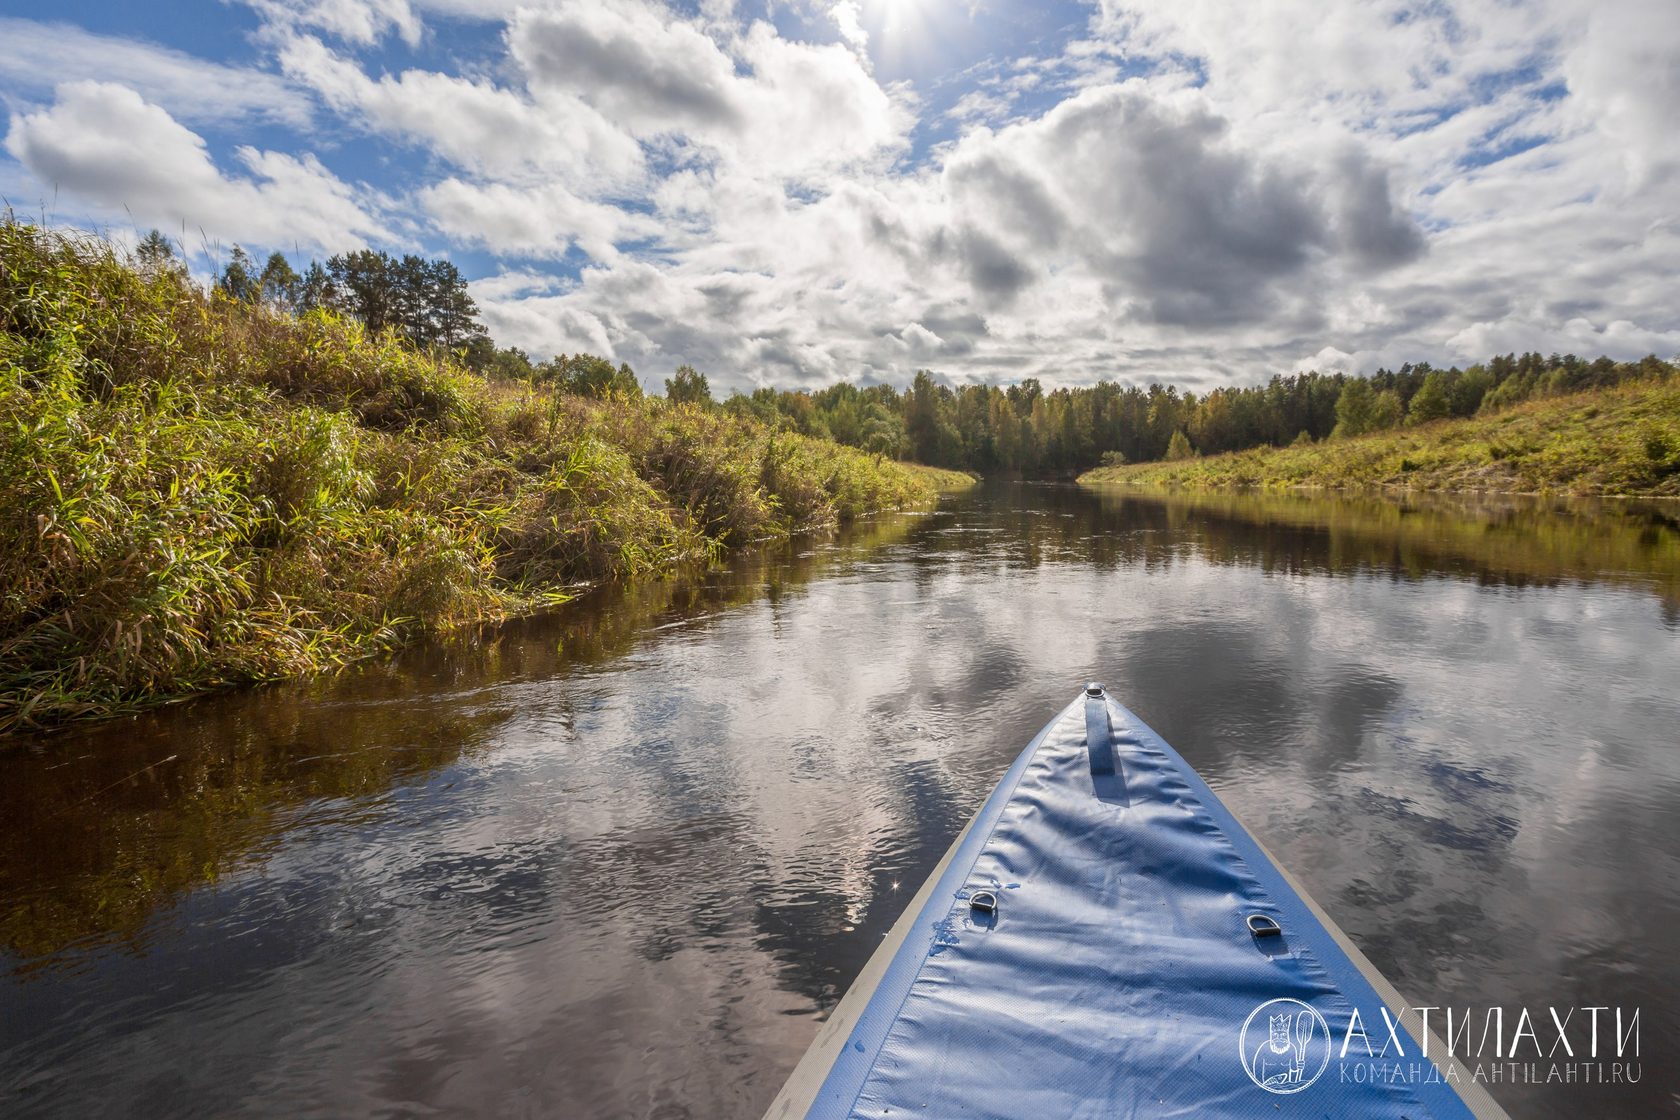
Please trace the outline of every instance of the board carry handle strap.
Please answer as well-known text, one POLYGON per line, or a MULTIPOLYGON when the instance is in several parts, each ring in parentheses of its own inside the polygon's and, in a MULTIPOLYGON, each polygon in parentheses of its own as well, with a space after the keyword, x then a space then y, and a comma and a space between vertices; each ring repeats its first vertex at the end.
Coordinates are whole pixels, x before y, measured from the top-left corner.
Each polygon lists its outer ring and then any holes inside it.
POLYGON ((1099 776, 1116 774, 1116 764, 1109 710, 1103 687, 1100 683, 1093 682, 1086 685, 1084 707, 1087 744, 1091 773, 1099 776))

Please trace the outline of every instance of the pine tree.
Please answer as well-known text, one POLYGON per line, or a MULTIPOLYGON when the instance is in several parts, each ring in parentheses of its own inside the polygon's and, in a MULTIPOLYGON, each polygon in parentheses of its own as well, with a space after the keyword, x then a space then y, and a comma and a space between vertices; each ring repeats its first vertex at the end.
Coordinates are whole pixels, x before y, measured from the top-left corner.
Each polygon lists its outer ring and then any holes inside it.
POLYGON ((393 262, 386 253, 366 249, 330 257, 326 268, 344 310, 357 318, 372 332, 380 332, 395 324, 398 303, 393 274, 393 262))
POLYGON ((148 278, 155 278, 166 273, 185 275, 185 266, 176 259, 173 244, 160 230, 153 228, 137 244, 133 254, 137 269, 148 278))
POLYGON ((260 297, 260 280, 253 260, 240 245, 235 244, 232 248, 229 261, 216 283, 217 288, 233 299, 243 302, 254 302, 260 297))
POLYGON ((258 282, 260 297, 264 303, 285 311, 293 311, 297 307, 300 278, 284 255, 279 252, 272 252, 266 262, 258 282))
POLYGON ((427 272, 427 311, 433 341, 452 351, 464 346, 470 346, 478 339, 487 337, 487 333, 478 319, 478 307, 469 292, 467 283, 452 262, 440 259, 430 263, 427 272))
POLYGON ((319 262, 312 261, 298 282, 296 293, 296 309, 299 313, 321 309, 337 309, 339 305, 339 294, 337 286, 329 273, 319 262))

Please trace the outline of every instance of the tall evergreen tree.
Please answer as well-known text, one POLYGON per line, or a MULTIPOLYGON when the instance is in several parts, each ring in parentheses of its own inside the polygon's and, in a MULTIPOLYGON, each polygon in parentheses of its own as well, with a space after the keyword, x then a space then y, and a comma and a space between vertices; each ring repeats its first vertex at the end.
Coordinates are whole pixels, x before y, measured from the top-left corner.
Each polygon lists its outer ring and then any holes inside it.
POLYGON ((243 302, 256 302, 261 296, 261 281, 253 260, 241 246, 235 244, 232 248, 229 261, 216 282, 216 287, 233 299, 243 302))
POLYGON ((318 262, 312 261, 297 283, 295 303, 297 311, 303 312, 321 309, 335 309, 339 307, 339 295, 337 286, 330 273, 318 262))
POLYGON ((297 309, 300 278, 285 256, 279 252, 273 252, 266 261, 258 282, 261 301, 272 306, 289 312, 297 309))
POLYGON ((476 339, 488 336, 478 317, 478 307, 470 295, 467 283, 453 263, 440 259, 430 263, 427 274, 427 296, 429 324, 434 341, 450 351, 472 344, 476 339))
POLYGON ((379 332, 394 324, 399 305, 391 259, 386 253, 365 249, 329 258, 326 267, 343 309, 361 321, 370 331, 379 332))
POLYGON ((176 257, 173 244, 160 230, 153 228, 139 240, 133 254, 136 266, 143 275, 152 278, 166 273, 185 274, 185 267, 176 257))

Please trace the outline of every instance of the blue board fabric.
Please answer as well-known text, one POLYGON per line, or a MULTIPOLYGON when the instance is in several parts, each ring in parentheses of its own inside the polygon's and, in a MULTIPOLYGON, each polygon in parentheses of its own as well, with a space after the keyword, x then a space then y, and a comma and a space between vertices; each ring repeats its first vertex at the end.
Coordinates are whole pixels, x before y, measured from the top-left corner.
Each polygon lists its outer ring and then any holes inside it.
POLYGON ((1465 1118, 1474 1115, 1446 1080, 1416 1073, 1424 1059, 1415 1036, 1385 1016, 1390 1007, 1269 857, 1180 755, 1128 709, 1105 696, 1072 703, 1017 757, 955 850, 815 1095, 808 1117, 1120 1118, 1163 1117, 1465 1118), (1411 1076, 1370 1077, 1374 1065, 1409 1067, 1411 1076), (977 890, 997 896, 993 913, 971 908, 977 890), (1250 917, 1275 921, 1281 934, 1256 936, 1250 917), (1086 739, 1105 730, 1112 738, 1092 751, 1086 739))

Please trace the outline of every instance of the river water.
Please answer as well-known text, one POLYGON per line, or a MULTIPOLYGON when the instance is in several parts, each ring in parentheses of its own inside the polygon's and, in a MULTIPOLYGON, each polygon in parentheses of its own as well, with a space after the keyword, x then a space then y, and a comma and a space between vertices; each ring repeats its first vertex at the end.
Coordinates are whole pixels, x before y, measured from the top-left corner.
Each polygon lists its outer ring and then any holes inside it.
POLYGON ((925 875, 1025 742, 1090 679, 1099 679, 1178 748, 1414 1003, 1470 1008, 1639 1008, 1638 1083, 1494 1085, 1515 1117, 1672 1115, 1680 1093, 1680 508, 1463 500, 1421 503, 1093 492, 1069 486, 987 484, 924 515, 899 515, 735 558, 725 568, 593 595, 554 614, 432 646, 334 678, 218 696, 94 728, 65 731, 0 752, 0 1115, 755 1117, 925 875))

